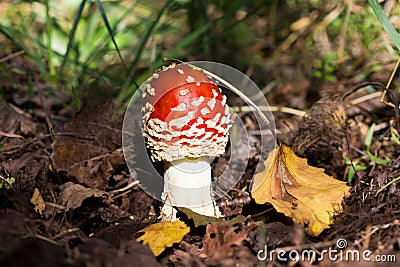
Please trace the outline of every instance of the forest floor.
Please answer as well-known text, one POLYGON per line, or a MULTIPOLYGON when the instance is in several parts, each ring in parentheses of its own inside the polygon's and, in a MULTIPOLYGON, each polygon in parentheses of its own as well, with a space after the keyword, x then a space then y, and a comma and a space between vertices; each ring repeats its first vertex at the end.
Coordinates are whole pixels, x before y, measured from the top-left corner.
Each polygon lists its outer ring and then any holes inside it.
MULTIPOLYGON (((350 196, 344 199, 343 211, 333 217, 332 226, 316 237, 310 234, 303 225, 299 225, 267 205, 258 205, 249 198, 249 187, 255 167, 251 162, 259 160, 259 153, 252 153, 245 174, 229 195, 218 202, 222 211, 232 223, 222 221, 196 227, 191 219, 181 213, 181 219, 192 228, 182 242, 174 244, 156 258, 148 247, 136 241, 139 230, 158 221, 161 203, 148 195, 135 183, 126 165, 121 147, 122 116, 110 101, 103 103, 85 101, 78 113, 60 103, 71 101, 70 96, 45 86, 28 97, 16 84, 7 84, 6 97, 0 103, 1 146, 0 171, 3 187, 0 191, 0 266, 265 266, 308 266, 309 260, 292 256, 305 251, 316 251, 317 258, 310 262, 322 266, 395 266, 400 259, 400 183, 396 181, 400 175, 400 146, 398 142, 399 110, 380 102, 378 93, 367 99, 359 98, 372 95, 361 90, 344 97, 351 88, 337 88, 330 83, 320 85, 324 93, 319 100, 308 93, 309 81, 300 75, 294 81, 267 94, 270 105, 311 106, 305 118, 283 112, 274 113, 279 142, 289 145, 299 156, 307 158, 310 165, 324 168, 326 173, 338 179, 352 178, 350 196), (367 252, 368 258, 355 259, 345 251, 367 252), (366 141, 368 134, 373 138, 367 154, 366 141), (333 250, 331 259, 320 252, 333 250), (12 177, 12 188, 5 187, 12 177), (353 169, 357 169, 353 177, 348 173, 353 169), (279 258, 277 252, 282 250, 286 252, 279 258), (354 168, 345 158, 351 158, 354 168), (377 126, 370 131, 373 122, 377 126)), ((213 163, 214 174, 225 168, 226 160, 222 157, 213 163)), ((12 61, 22 68, 35 68, 17 58, 12 61)), ((251 130, 253 124, 251 118, 241 114, 251 130)), ((398 104, 398 99, 388 93, 388 101, 398 104)))

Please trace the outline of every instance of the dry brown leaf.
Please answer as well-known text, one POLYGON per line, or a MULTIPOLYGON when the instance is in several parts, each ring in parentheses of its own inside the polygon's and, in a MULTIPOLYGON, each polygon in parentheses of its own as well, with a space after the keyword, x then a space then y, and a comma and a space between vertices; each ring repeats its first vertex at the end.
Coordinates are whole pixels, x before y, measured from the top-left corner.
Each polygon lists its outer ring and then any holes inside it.
POLYGON ((32 196, 30 201, 34 206, 35 204, 34 210, 40 214, 41 216, 45 207, 45 203, 38 189, 39 188, 35 188, 32 196))
POLYGON ((61 200, 61 204, 65 207, 67 211, 71 209, 75 209, 81 207, 83 201, 88 198, 92 197, 96 197, 98 198, 107 195, 107 193, 103 191, 97 189, 87 188, 79 184, 75 184, 71 182, 67 182, 62 185, 60 189, 61 189, 60 200, 61 200))
POLYGON ((37 133, 37 124, 33 121, 32 116, 7 102, 1 99, 0 100, 0 121, 1 129, 0 140, 2 140, 2 137, 21 138, 22 136, 26 136, 37 133))
POLYGON ((323 169, 309 166, 306 159, 297 157, 289 147, 285 146, 280 146, 271 152, 268 158, 265 162, 265 170, 255 175, 252 190, 252 196, 258 204, 271 203, 277 211, 283 213, 299 223, 308 224, 308 228, 311 233, 318 236, 324 229, 328 228, 333 214, 341 210, 341 204, 343 197, 348 195, 349 187, 343 182, 337 180, 332 177, 325 174, 323 169))
POLYGON ((217 224, 208 224, 206 227, 206 233, 203 239, 203 248, 201 252, 203 257, 212 257, 210 256, 219 257, 222 255, 228 255, 232 247, 237 247, 241 246, 243 241, 247 240, 249 232, 247 230, 243 230, 237 233, 234 231, 234 227, 228 222, 221 222, 217 224))
POLYGON ((159 255, 164 251, 166 247, 171 247, 174 243, 178 243, 182 241, 185 235, 190 232, 190 228, 184 222, 180 221, 176 221, 172 222, 161 222, 149 225, 137 233, 145 233, 136 239, 138 242, 143 241, 143 244, 148 244, 155 256, 159 255))
POLYGON ((121 149, 122 142, 121 135, 122 116, 119 115, 111 103, 102 104, 90 103, 78 112, 71 121, 67 122, 61 126, 59 132, 62 134, 53 136, 54 141, 52 145, 53 151, 51 155, 54 169, 60 174, 69 177, 75 177, 79 183, 88 185, 88 187, 103 190, 107 188, 109 180, 115 170, 124 166, 123 153, 121 149))

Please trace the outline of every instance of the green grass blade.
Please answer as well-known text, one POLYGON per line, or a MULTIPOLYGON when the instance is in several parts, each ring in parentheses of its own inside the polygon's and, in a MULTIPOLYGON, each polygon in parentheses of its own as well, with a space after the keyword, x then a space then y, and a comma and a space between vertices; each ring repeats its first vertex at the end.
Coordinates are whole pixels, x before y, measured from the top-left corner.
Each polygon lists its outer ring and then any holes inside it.
MULTIPOLYGON (((92 60, 96 61, 96 58, 103 57, 104 54, 109 52, 108 43, 110 39, 109 37, 110 35, 108 29, 104 36, 104 34, 103 33, 99 34, 98 39, 104 40, 103 41, 104 47, 93 49, 89 49, 91 50, 91 54, 87 56, 86 60, 84 60, 81 64, 89 65, 92 60)), ((115 21, 112 29, 112 33, 116 32, 119 25, 127 18, 125 17, 132 13, 133 9, 140 3, 140 1, 136 1, 132 6, 124 11, 118 19, 113 18, 114 22, 115 21)), ((89 34, 88 32, 86 36, 90 36, 94 34, 94 33, 89 34)), ((89 32, 89 28, 93 28, 91 27, 87 27, 89 32)), ((96 18, 96 22, 97 24, 97 20, 96 18)))
POLYGON ((400 50, 400 36, 399 34, 390 22, 388 18, 387 18, 377 0, 368 0, 369 3, 375 14, 382 25, 382 26, 398 49, 399 52, 400 50))
POLYGON ((82 0, 82 1, 78 9, 78 11, 76 16, 74 22, 69 38, 66 51, 62 62, 60 67, 59 76, 60 78, 63 77, 62 75, 65 65, 68 60, 69 54, 72 47, 73 41, 75 37, 75 32, 76 34, 77 27, 82 16, 83 10, 87 1, 88 0, 82 0))
POLYGON ((121 61, 124 68, 127 72, 133 83, 135 84, 136 88, 138 88, 139 87, 134 80, 134 79, 127 67, 124 60, 122 56, 119 48, 117 43, 116 42, 114 37, 113 30, 111 27, 106 14, 103 6, 100 0, 95 0, 96 4, 100 12, 102 18, 104 22, 112 42, 121 61))
POLYGON ((370 147, 372 142, 374 132, 376 125, 374 122, 370 127, 370 128, 367 133, 365 141, 365 144, 368 151, 370 147))
POLYGON ((177 57, 180 50, 188 46, 194 42, 196 40, 204 33, 211 28, 211 26, 219 20, 223 18, 221 17, 219 18, 214 20, 209 23, 202 26, 188 35, 174 47, 171 51, 168 52, 167 57, 170 58, 175 58, 177 57))
POLYGON ((386 188, 390 185, 400 180, 400 176, 396 178, 389 182, 385 185, 380 188, 376 193, 376 195, 377 195, 386 188))
POLYGON ((398 137, 396 135, 394 127, 391 127, 391 140, 395 142, 396 144, 400 145, 400 141, 398 137))
MULTIPOLYGON (((28 35, 24 36, 25 33, 22 33, 10 27, 0 24, 0 33, 4 35, 8 40, 20 50, 24 50, 28 56, 32 58, 37 65, 40 71, 45 73, 46 71, 47 73, 47 67, 43 64, 42 59, 40 54, 35 52, 30 46, 26 45, 23 41, 24 37, 30 40, 35 40, 28 35)), ((36 42, 39 43, 39 41, 36 42)))
POLYGON ((142 53, 154 28, 158 23, 161 18, 161 17, 164 12, 173 1, 172 0, 168 0, 161 9, 157 15, 157 16, 154 21, 149 21, 149 26, 148 24, 147 30, 140 44, 138 49, 134 60, 128 70, 130 74, 137 65, 137 63, 138 63, 142 53))
POLYGON ((381 164, 382 165, 390 163, 392 160, 387 159, 379 158, 375 156, 368 150, 366 151, 371 161, 372 161, 377 164, 381 164))
POLYGON ((52 41, 52 25, 50 13, 50 7, 49 0, 47 0, 45 1, 46 11, 46 25, 47 45, 47 58, 50 75, 55 75, 55 70, 53 62, 53 58, 52 41))
POLYGON ((73 99, 73 104, 75 108, 79 111, 80 109, 80 104, 78 95, 76 91, 76 89, 72 84, 71 86, 71 91, 73 99))
MULTIPOLYGON (((174 0, 168 0, 163 6, 158 13, 156 18, 153 20, 149 20, 145 34, 141 40, 141 41, 137 50, 134 61, 131 64, 128 69, 128 74, 129 72, 132 76, 135 68, 136 68, 139 61, 142 53, 144 50, 150 36, 153 31, 153 30, 160 20, 162 15, 164 12, 173 1, 174 0)), ((126 99, 132 92, 133 91, 129 89, 129 84, 125 83, 120 93, 116 98, 116 103, 119 104, 123 103, 126 99)), ((137 89, 138 87, 135 82, 136 88, 137 89)))

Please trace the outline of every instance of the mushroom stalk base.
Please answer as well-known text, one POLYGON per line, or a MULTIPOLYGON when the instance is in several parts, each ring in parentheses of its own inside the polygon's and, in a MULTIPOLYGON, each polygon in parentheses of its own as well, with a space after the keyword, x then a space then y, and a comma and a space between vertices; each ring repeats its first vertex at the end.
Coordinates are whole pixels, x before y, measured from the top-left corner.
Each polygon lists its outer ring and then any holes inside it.
POLYGON ((188 208, 195 212, 206 216, 217 217, 221 217, 221 214, 213 199, 211 183, 211 169, 210 162, 213 160, 209 157, 201 157, 196 159, 185 159, 173 161, 168 163, 164 176, 164 191, 162 197, 164 204, 161 211, 163 221, 173 221, 178 220, 176 216, 177 211, 173 206, 188 208))

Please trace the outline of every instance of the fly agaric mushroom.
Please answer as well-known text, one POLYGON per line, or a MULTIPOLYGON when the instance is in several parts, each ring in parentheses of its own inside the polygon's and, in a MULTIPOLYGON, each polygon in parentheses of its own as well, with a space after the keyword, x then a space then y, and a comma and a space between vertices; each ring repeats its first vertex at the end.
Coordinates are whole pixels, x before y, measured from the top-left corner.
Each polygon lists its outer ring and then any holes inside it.
POLYGON ((142 109, 143 117, 142 132, 146 140, 146 145, 149 149, 152 161, 164 161, 165 165, 164 182, 164 190, 162 194, 164 205, 161 211, 163 220, 177 221, 175 206, 189 208, 195 212, 207 216, 220 217, 221 213, 216 206, 212 194, 211 163, 214 158, 224 153, 231 125, 231 114, 224 95, 214 82, 200 69, 190 65, 183 63, 178 65, 173 64, 158 71, 141 87, 145 103, 142 109))

